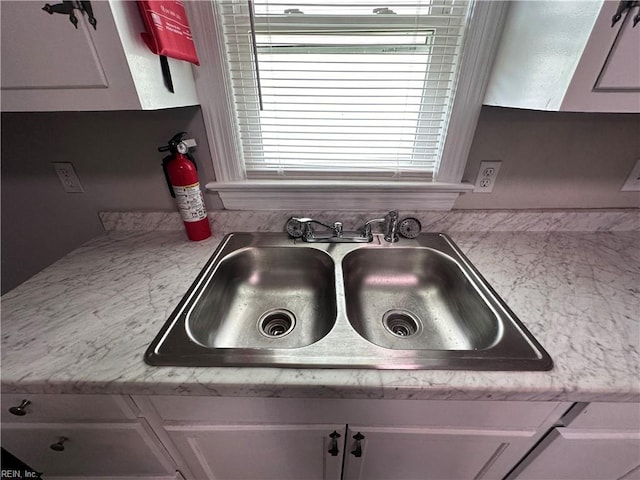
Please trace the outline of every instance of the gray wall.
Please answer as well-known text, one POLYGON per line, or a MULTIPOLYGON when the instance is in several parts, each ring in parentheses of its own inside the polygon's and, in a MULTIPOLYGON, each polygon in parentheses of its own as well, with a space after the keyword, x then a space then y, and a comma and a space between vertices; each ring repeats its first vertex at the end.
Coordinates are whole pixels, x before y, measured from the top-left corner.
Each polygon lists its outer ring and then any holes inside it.
POLYGON ((474 184, 481 160, 503 160, 492 194, 465 194, 457 199, 455 209, 599 208, 622 207, 640 207, 640 192, 619 192, 640 155, 640 114, 604 114, 543 112, 484 106, 482 110, 463 179, 474 184))
MULTIPOLYGON (((1 213, 2 293, 7 291, 103 230, 96 214, 102 210, 140 210, 173 211, 175 206, 167 191, 160 165, 162 155, 155 150, 178 131, 187 131, 200 143, 195 155, 200 163, 200 179, 203 184, 214 179, 201 112, 197 106, 170 110, 146 112, 92 112, 2 113, 2 166, 1 213), (72 161, 85 190, 83 194, 64 193, 51 165, 55 161, 72 161)), ((640 154, 640 115, 554 113, 483 107, 464 178, 473 183, 481 160, 503 160, 493 194, 466 194, 458 199, 455 208, 592 208, 640 206, 640 194, 618 192, 640 154)), ((209 210, 222 208, 216 195, 205 195, 209 210)))
MULTIPOLYGON (((215 179, 199 106, 162 111, 104 112, 4 113, 1 117, 2 177, 1 200, 1 289, 4 293, 102 231, 97 212, 104 210, 175 210, 174 201, 169 195, 161 167, 162 154, 155 147, 165 144, 176 132, 186 131, 200 144, 193 154, 199 162, 199 176, 202 184, 215 179), (65 193, 50 163, 72 161, 86 193, 65 193)), ((207 196, 208 209, 221 207, 216 196, 207 196)))

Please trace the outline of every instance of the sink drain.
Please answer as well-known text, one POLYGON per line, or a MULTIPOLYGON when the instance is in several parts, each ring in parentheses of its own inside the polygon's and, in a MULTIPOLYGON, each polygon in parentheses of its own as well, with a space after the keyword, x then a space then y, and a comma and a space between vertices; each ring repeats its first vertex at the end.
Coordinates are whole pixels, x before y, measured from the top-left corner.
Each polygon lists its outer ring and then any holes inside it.
POLYGON ((295 326, 295 317, 293 313, 285 309, 275 309, 265 312, 258 320, 258 328, 260 332, 267 337, 272 338, 280 338, 290 333, 295 326))
POLYGON ((412 336, 418 333, 421 328, 420 320, 413 314, 405 310, 395 309, 386 312, 383 316, 382 322, 387 331, 395 336, 404 338, 412 336))

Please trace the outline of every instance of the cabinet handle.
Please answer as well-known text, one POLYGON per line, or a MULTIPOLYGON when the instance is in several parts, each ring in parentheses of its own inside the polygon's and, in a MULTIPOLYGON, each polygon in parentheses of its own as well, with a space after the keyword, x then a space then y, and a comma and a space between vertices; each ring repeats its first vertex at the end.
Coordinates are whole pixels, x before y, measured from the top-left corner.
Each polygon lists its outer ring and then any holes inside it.
POLYGON ((82 13, 88 15, 88 21, 96 31, 97 20, 95 19, 90 1, 66 2, 51 5, 47 3, 42 9, 44 11, 52 15, 55 13, 61 14, 69 16, 69 20, 77 30, 78 26, 78 19, 74 13, 74 9, 78 9, 82 13))
POLYGON ((60 435, 58 442, 50 445, 50 448, 55 451, 60 452, 64 451, 65 449, 64 444, 68 439, 67 437, 61 436, 60 435))
POLYGON ((95 19, 91 3, 90 1, 80 1, 81 10, 83 10, 85 14, 86 13, 88 17, 88 21, 94 29, 95 30, 97 30, 97 20, 95 19))
POLYGON ((350 453, 356 457, 361 457, 362 455, 362 450, 361 441, 365 438, 360 432, 356 432, 358 433, 352 437, 355 441, 354 449, 350 453))
POLYGON ((339 453, 338 445, 337 440, 341 435, 334 430, 334 432, 329 435, 331 439, 328 452, 330 454, 333 456, 337 456, 339 453))
POLYGON ((28 400, 24 398, 19 406, 10 407, 9 410, 10 413, 17 416, 23 416, 27 413, 25 409, 25 408, 32 403, 28 400))

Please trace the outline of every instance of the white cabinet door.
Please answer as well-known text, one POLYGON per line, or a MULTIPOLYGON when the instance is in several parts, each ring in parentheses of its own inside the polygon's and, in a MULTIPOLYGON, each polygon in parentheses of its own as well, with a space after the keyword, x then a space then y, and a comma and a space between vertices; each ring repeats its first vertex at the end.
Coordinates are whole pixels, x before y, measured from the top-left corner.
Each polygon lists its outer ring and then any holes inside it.
POLYGON ((88 109, 84 106, 101 110, 101 105, 110 102, 120 107, 134 108, 139 105, 133 81, 126 63, 108 2, 93 2, 93 12, 97 20, 96 31, 91 27, 84 16, 75 9, 78 28, 74 28, 67 15, 54 13, 50 14, 42 10, 44 3, 17 1, 1 1, 0 5, 1 13, 1 65, 2 111, 33 111, 88 109))
POLYGON ((197 480, 339 480, 342 465, 344 438, 344 425, 227 425, 165 424, 165 428, 197 480), (340 435, 336 440, 338 452, 334 456, 328 451, 332 449, 332 440, 330 436, 334 431, 340 435))
POLYGON ((136 418, 136 409, 133 403, 125 396, 116 395, 76 394, 57 395, 53 394, 2 394, 0 401, 1 409, 0 420, 4 423, 52 422, 79 421, 91 421, 96 422, 119 421, 136 418))
POLYGON ((541 0, 510 2, 510 8, 484 101, 485 105, 552 111, 640 113, 640 25, 633 28, 633 17, 639 11, 635 8, 612 27, 612 18, 621 2, 617 0, 566 1, 541 0))
POLYGON ((596 82, 596 90, 605 91, 605 90, 616 91, 631 91, 640 92, 640 28, 633 27, 632 18, 633 14, 627 14, 621 24, 604 63, 600 74, 596 82))
POLYGON ((635 480, 640 479, 640 431, 610 430, 595 430, 564 428, 555 428, 536 448, 529 457, 526 466, 509 479, 528 480, 600 480, 622 479, 635 480))
POLYGON ((77 10, 77 28, 74 28, 67 15, 46 13, 42 8, 43 3, 35 2, 27 2, 3 1, 1 7, 2 18, 1 23, 2 58, 1 84, 3 89, 48 89, 71 88, 107 88, 108 85, 92 34, 92 28, 77 10))
POLYGON ((345 463, 344 480, 374 480, 378 479, 411 480, 453 480, 502 478, 525 451, 536 431, 447 428, 402 428, 353 426, 349 425, 345 463), (359 451, 357 440, 358 433, 361 437, 359 451))
POLYGON ((97 22, 95 30, 89 23, 86 16, 74 9, 78 29, 71 23, 68 15, 43 11, 44 2, 0 0, 1 36, 1 99, 2 111, 26 111, 125 110, 156 109, 198 104, 191 63, 168 58, 175 92, 171 94, 164 84, 159 58, 146 47, 140 36, 144 28, 136 3, 132 1, 92 1, 92 9, 97 22))
POLYGON ((635 8, 630 10, 612 27, 611 20, 621 2, 609 0, 603 3, 602 8, 577 66, 562 103, 561 110, 570 111, 621 112, 640 112, 640 25, 633 27, 633 17, 638 12, 635 8))
POLYGON ((144 421, 132 421, 113 423, 44 423, 2 424, 2 447, 37 471, 43 473, 43 478, 62 477, 88 478, 109 476, 114 477, 155 476, 161 478, 174 478, 175 470, 160 445, 153 438, 152 433, 144 421), (51 449, 51 446, 61 442, 62 450, 51 449))

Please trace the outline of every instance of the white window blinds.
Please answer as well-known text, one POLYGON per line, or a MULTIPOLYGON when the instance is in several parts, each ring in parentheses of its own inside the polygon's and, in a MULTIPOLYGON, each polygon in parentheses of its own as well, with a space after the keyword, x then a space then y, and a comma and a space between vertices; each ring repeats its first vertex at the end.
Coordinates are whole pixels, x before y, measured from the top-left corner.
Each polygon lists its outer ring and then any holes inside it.
POLYGON ((458 61, 469 10, 469 2, 456 0, 399 1, 351 0, 323 2, 319 0, 254 0, 218 0, 215 5, 222 28, 238 136, 248 178, 265 178, 277 176, 311 178, 432 178, 439 165, 457 76, 458 61))

